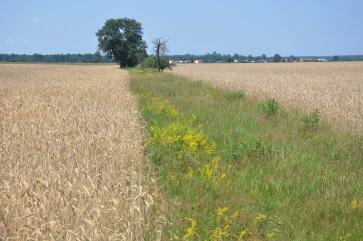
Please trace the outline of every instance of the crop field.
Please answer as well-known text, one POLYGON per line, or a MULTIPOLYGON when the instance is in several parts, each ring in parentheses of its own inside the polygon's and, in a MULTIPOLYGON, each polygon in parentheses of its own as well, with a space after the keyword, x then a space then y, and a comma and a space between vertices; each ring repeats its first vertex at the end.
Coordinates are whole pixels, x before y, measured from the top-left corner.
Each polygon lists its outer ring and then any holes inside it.
POLYGON ((151 187, 152 182, 144 171, 147 164, 143 154, 142 129, 140 125, 136 102, 128 87, 128 74, 115 66, 96 66, 21 64, 1 64, 0 70, 0 240, 141 240, 145 226, 145 214, 152 202, 151 187))
POLYGON ((341 124, 341 126, 363 133, 363 62, 341 62, 339 63, 300 63, 280 64, 276 63, 262 64, 190 64, 178 65, 173 72, 180 75, 207 82, 217 87, 229 90, 241 89, 251 96, 259 98, 274 98, 279 102, 285 106, 307 110, 313 110, 317 109, 325 119, 341 124))
POLYGON ((0 241, 19 240, 164 240, 196 241, 201 240, 219 241, 226 240, 252 241, 256 240, 283 241, 287 240, 356 241, 363 235, 361 227, 363 222, 362 176, 363 152, 361 136, 332 127, 329 123, 320 122, 319 115, 309 110, 318 109, 324 116, 332 118, 344 112, 340 123, 360 129, 361 109, 361 71, 358 63, 328 64, 204 65, 181 65, 174 72, 209 82, 204 83, 169 73, 160 73, 154 70, 138 68, 121 71, 118 66, 102 65, 0 64, 0 241), (281 108, 280 102, 289 107, 297 107, 304 112, 281 108), (250 77, 245 86, 237 81, 245 75, 250 77), (314 67, 316 79, 309 82, 311 73, 314 67), (338 104, 334 95, 341 95, 342 105, 338 104), (344 66, 333 74, 330 68, 344 66), (278 102, 262 99, 274 97, 278 102), (296 76, 292 82, 287 76, 296 76), (329 82, 327 75, 334 80, 329 82))

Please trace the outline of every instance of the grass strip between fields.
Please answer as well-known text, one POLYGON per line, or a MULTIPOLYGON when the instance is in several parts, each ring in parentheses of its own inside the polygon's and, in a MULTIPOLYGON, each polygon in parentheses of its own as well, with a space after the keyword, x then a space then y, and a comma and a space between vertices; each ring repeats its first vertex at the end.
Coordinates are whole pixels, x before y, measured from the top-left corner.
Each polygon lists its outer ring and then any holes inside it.
MULTIPOLYGON (((129 71, 132 77, 131 88, 139 97, 139 105, 149 133, 148 146, 148 153, 158 176, 158 183, 164 193, 167 205, 163 209, 165 216, 165 225, 162 240, 353 240, 359 240, 363 235, 362 195, 363 191, 363 156, 362 139, 358 136, 341 133, 324 123, 320 123, 318 111, 305 115, 297 111, 288 111, 281 109, 276 101, 270 100, 260 103, 246 96, 241 92, 225 92, 200 83, 169 74, 134 69, 129 71)), ((153 240, 151 231, 149 239, 153 240)))

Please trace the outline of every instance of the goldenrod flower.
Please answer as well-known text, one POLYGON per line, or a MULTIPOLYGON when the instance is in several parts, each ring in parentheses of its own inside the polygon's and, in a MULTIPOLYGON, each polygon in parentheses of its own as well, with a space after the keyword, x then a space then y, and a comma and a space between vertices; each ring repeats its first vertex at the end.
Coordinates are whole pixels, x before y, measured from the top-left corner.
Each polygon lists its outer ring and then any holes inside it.
POLYGON ((190 177, 194 175, 194 170, 190 167, 188 167, 188 174, 186 174, 190 177))
POLYGON ((225 214, 229 209, 229 207, 225 207, 221 208, 218 208, 217 211, 217 217, 223 217, 225 214))
POLYGON ((260 225, 262 221, 266 219, 266 215, 260 213, 258 214, 257 214, 254 220, 254 227, 256 228, 260 225))
POLYGON ((228 225, 224 225, 221 229, 221 227, 218 227, 213 230, 212 236, 212 240, 214 241, 218 241, 224 238, 224 237, 228 237, 229 235, 230 225, 226 224, 228 225))
POLYGON ((358 199, 357 201, 356 199, 351 202, 351 207, 353 210, 357 210, 359 208, 359 204, 358 199))
POLYGON ((195 220, 191 218, 187 218, 187 219, 190 223, 190 225, 187 229, 185 235, 184 233, 183 240, 185 241, 190 239, 190 237, 192 237, 196 232, 197 228, 197 224, 196 220, 195 220))
POLYGON ((238 241, 243 241, 245 236, 248 234, 248 229, 246 229, 248 228, 244 229, 240 232, 238 237, 238 241))

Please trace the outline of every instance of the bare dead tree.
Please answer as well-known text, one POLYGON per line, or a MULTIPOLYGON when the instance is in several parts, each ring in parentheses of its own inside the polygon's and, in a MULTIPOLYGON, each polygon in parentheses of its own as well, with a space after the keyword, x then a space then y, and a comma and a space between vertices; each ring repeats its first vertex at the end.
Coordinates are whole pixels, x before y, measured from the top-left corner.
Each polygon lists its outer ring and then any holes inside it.
POLYGON ((152 43, 153 43, 153 47, 157 60, 157 68, 159 72, 163 71, 167 66, 163 66, 165 65, 163 62, 163 57, 168 50, 167 47, 167 40, 165 40, 160 37, 155 39, 154 39, 152 43))

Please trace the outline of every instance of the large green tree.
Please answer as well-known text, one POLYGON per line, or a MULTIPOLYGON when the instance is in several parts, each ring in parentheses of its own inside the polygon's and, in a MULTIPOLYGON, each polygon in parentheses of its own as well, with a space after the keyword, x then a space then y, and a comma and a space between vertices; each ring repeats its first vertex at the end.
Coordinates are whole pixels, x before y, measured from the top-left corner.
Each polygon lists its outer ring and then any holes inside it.
POLYGON ((120 19, 111 19, 107 20, 105 24, 96 34, 98 38, 99 46, 98 44, 99 49, 106 53, 107 55, 112 56, 114 60, 118 62, 121 68, 128 67, 133 67, 142 62, 142 61, 147 55, 146 50, 147 46, 145 42, 142 37, 143 34, 142 29, 142 25, 134 19, 124 18, 120 19))

